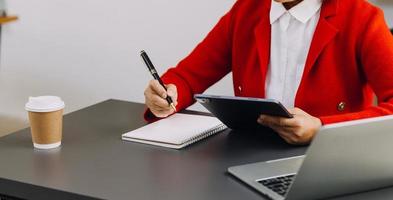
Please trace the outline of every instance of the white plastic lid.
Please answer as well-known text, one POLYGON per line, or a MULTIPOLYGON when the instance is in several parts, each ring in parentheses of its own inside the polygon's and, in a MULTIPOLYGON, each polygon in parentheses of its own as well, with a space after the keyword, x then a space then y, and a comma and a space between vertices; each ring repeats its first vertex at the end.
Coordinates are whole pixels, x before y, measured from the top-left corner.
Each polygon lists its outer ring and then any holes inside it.
POLYGON ((36 112, 51 112, 63 109, 65 107, 65 103, 62 101, 60 97, 52 96, 42 96, 38 97, 29 97, 29 101, 26 103, 25 108, 27 111, 36 112))

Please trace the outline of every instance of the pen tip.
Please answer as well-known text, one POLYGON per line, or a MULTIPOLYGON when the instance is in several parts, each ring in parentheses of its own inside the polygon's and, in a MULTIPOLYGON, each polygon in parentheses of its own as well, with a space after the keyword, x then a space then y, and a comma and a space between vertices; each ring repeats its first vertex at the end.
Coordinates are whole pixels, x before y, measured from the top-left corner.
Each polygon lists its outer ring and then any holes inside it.
POLYGON ((177 111, 177 110, 173 103, 170 104, 170 105, 173 109, 176 113, 177 111))

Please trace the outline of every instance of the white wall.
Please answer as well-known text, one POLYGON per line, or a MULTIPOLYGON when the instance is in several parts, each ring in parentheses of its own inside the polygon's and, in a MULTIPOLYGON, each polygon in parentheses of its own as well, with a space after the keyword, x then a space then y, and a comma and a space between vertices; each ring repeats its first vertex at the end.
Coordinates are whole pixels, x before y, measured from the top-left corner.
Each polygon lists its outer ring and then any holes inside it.
POLYGON ((389 25, 393 28, 393 0, 371 0, 369 1, 376 5, 380 7, 384 10, 385 16, 386 19, 389 25))
POLYGON ((146 48, 161 74, 169 66, 175 65, 180 59, 186 56, 230 7, 235 0, 200 0, 196 1, 170 0, 45 0, 28 1, 24 0, 11 0, 7 2, 9 12, 17 14, 20 18, 18 22, 4 26, 0 75, 0 131, 11 131, 22 126, 27 122, 24 104, 28 96, 43 95, 49 94, 61 96, 66 102, 66 111, 70 112, 110 98, 114 98, 140 102, 144 102, 143 91, 146 84, 151 77, 139 57, 139 51, 146 48), (15 126, 9 123, 17 121, 15 126))
MULTIPOLYGON (((206 34, 222 15, 228 10, 235 0, 200 0, 196 1, 174 0, 39 0, 32 1, 19 0, 8 0, 8 12, 17 14, 20 18, 18 22, 7 25, 3 27, 2 49, 0 73, 0 134, 13 131, 27 125, 27 118, 24 109, 24 104, 28 96, 47 95, 57 95, 63 98, 67 105, 66 112, 70 112, 107 99, 112 98, 143 102, 143 91, 146 84, 151 78, 138 56, 140 49, 146 49, 160 72, 164 72, 167 67, 175 65, 181 58, 185 57, 206 34)), ((209 93, 215 93, 231 95, 231 78, 227 78, 211 89, 209 93)), ((383 0, 378 3, 384 6, 388 18, 389 24, 393 26, 393 9, 392 4, 387 4, 388 0, 383 0)))

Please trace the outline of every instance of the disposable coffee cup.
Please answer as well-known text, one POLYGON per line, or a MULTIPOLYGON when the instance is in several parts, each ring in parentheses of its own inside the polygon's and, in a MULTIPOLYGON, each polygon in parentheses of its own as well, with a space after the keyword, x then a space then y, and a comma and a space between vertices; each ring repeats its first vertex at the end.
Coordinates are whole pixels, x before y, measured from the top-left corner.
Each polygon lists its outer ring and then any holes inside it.
POLYGON ((28 102, 26 103, 25 108, 28 112, 29 120, 31 129, 32 137, 33 144, 35 148, 40 149, 52 149, 61 146, 62 132, 63 117, 63 113, 65 105, 61 98, 54 96, 42 96, 38 97, 30 97, 28 102))

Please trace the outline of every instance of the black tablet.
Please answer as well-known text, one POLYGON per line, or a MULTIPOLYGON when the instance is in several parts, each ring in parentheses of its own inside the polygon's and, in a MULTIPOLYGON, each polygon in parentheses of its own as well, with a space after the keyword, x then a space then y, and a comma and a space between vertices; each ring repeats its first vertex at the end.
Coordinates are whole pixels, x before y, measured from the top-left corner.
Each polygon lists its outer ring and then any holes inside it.
POLYGON ((238 97, 220 96, 197 94, 194 98, 227 126, 232 129, 253 129, 261 127, 261 125, 257 123, 257 120, 261 114, 291 118, 293 117, 283 105, 279 101, 267 99, 252 98, 238 97))

